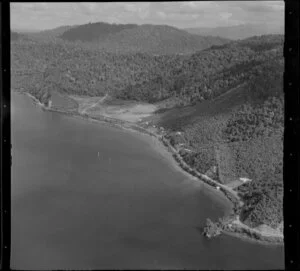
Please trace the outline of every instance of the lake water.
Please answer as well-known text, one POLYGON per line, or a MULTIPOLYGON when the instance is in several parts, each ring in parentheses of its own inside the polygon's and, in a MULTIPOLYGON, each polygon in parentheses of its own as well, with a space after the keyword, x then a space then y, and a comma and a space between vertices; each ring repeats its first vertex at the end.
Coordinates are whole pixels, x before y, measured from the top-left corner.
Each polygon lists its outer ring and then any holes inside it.
POLYGON ((195 182, 173 168, 164 157, 153 149, 150 143, 131 133, 51 112, 45 112, 33 104, 29 98, 22 95, 12 94, 12 231, 11 269, 193 269, 278 269, 284 267, 284 246, 266 246, 223 235, 211 240, 204 239, 199 230, 204 224, 207 217, 215 219, 227 212, 229 207, 225 200, 217 196, 200 182, 195 182))

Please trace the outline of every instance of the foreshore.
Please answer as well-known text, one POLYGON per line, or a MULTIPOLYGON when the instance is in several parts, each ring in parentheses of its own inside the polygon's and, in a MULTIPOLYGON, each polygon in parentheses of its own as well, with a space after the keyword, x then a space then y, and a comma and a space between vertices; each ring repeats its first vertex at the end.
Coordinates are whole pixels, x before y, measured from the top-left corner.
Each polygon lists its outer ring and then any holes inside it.
MULTIPOLYGON (((87 114, 82 114, 77 111, 67 111, 55 108, 50 108, 41 103, 35 97, 27 93, 26 94, 33 99, 36 104, 44 110, 47 111, 55 112, 81 119, 103 124, 118 128, 132 132, 139 133, 150 136, 156 140, 157 140, 158 144, 164 146, 166 151, 173 157, 173 160, 169 159, 180 171, 193 180, 201 181, 210 187, 214 188, 217 194, 224 196, 231 202, 233 211, 232 218, 227 224, 232 224, 234 217, 238 217, 239 210, 243 203, 235 191, 228 187, 216 181, 192 168, 186 163, 178 152, 163 135, 160 135, 144 128, 139 125, 126 121, 104 116, 95 118, 92 117, 87 114)), ((236 223, 232 228, 225 224, 225 229, 221 231, 226 234, 242 238, 246 240, 258 242, 265 244, 283 245, 283 236, 276 236, 264 235, 256 230, 252 229, 241 223, 236 223)))

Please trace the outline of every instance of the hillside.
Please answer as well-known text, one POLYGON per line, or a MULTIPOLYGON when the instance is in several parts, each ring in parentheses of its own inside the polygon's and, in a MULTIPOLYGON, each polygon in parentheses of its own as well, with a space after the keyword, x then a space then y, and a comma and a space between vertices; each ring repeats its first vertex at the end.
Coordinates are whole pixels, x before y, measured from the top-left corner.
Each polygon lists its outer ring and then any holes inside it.
POLYGON ((30 33, 26 33, 28 37, 34 38, 42 40, 46 40, 50 39, 57 38, 63 34, 65 32, 77 26, 75 25, 71 25, 73 26, 68 25, 66 26, 61 26, 53 29, 45 30, 37 32, 30 33))
POLYGON ((91 23, 77 26, 70 29, 61 34, 61 38, 68 41, 79 41, 88 42, 95 41, 99 42, 103 41, 110 35, 115 34, 124 30, 134 28, 138 26, 134 24, 111 24, 100 22, 97 23, 91 23))
POLYGON ((184 29, 191 34, 216 36, 234 40, 243 39, 248 38, 253 36, 257 36, 275 34, 284 34, 284 27, 275 27, 271 25, 265 24, 243 24, 239 25, 233 26, 228 26, 212 28, 190 28, 184 29))
POLYGON ((171 110, 163 114, 155 123, 168 129, 170 142, 177 147, 183 144, 184 148, 192 151, 181 150, 181 155, 186 163, 224 184, 234 187, 245 202, 240 214, 240 220, 253 228, 263 224, 276 228, 283 220, 282 206, 283 194, 283 132, 284 128, 283 83, 283 64, 269 63, 259 69, 260 71, 249 82, 229 91, 215 99, 202 102, 196 105, 171 110), (239 178, 247 178, 252 181, 245 184, 240 183, 239 178), (180 137, 175 131, 181 131, 180 137))
POLYGON ((169 98, 179 98, 181 105, 194 103, 200 101, 211 99, 218 96, 248 80, 257 73, 259 69, 267 63, 272 63, 276 66, 278 61, 282 63, 283 37, 274 35, 272 36, 263 36, 259 38, 254 38, 219 46, 213 46, 209 49, 198 52, 189 56, 177 57, 178 58, 165 57, 159 66, 160 71, 153 79, 138 83, 133 84, 116 93, 119 98, 132 99, 155 102, 169 98))
POLYGON ((168 26, 141 25, 137 27, 124 30, 113 35, 108 36, 104 43, 100 45, 101 48, 110 49, 113 51, 140 52, 147 52, 157 54, 175 54, 177 53, 186 54, 205 49, 213 45, 220 45, 229 41, 221 38, 207 37, 203 37, 189 34, 184 31, 168 26))
POLYGON ((122 53, 135 52, 141 52, 157 54, 174 54, 178 53, 183 54, 190 53, 207 48, 213 45, 220 45, 229 41, 229 40, 217 37, 203 37, 196 35, 192 35, 182 30, 170 26, 162 25, 145 25, 123 24, 111 24, 98 22, 100 23, 92 23, 78 26, 64 32, 60 37, 64 40, 69 41, 92 42, 105 51, 122 53))
MULTIPOLYGON (((100 96, 104 93, 109 93, 116 98, 134 100, 155 103, 169 99, 176 99, 178 105, 183 105, 214 98, 250 79, 258 73, 262 67, 269 63, 276 67, 282 62, 283 37, 274 35, 249 39, 219 46, 213 46, 212 48, 189 55, 173 55, 157 56, 141 53, 115 54, 93 49, 89 49, 61 41, 49 42, 29 41, 23 40, 12 43, 12 73, 30 73, 27 67, 43 73, 43 77, 50 84, 56 85, 66 93, 81 95, 100 96)), ((19 76, 13 81, 18 82, 21 77, 19 76)))

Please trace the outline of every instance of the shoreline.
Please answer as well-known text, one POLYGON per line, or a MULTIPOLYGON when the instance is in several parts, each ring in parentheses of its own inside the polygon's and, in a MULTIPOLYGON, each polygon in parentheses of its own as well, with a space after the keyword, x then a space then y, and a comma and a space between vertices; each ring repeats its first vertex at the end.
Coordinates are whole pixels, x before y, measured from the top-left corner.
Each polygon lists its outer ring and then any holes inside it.
MULTIPOLYGON (((102 124, 112 127, 124 130, 139 136, 148 136, 147 142, 152 139, 150 143, 156 152, 160 153, 175 169, 179 171, 191 180, 199 182, 200 181, 211 191, 215 192, 214 195, 226 199, 232 204, 231 209, 237 217, 236 211, 243 204, 239 196, 229 188, 192 168, 185 162, 178 152, 165 137, 150 131, 142 127, 137 124, 109 117, 104 116, 97 118, 90 117, 87 113, 82 114, 77 111, 67 111, 56 108, 50 108, 41 103, 39 100, 32 95, 26 92, 16 92, 24 95, 24 94, 31 98, 34 102, 37 105, 44 111, 54 112, 80 119, 102 124), (218 185, 219 189, 215 190, 218 185)), ((266 245, 284 245, 283 236, 276 236, 264 235, 256 230, 248 227, 247 228, 236 224, 234 228, 229 230, 227 226, 232 220, 225 225, 226 229, 221 231, 221 233, 243 239, 246 241, 260 243, 266 245)))

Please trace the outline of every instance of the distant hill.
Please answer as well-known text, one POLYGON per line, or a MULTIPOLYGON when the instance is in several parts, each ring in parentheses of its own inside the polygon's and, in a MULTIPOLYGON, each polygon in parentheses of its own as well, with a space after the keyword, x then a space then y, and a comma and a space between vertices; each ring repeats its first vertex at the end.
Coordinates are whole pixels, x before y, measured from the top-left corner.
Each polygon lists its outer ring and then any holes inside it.
POLYGON ((229 40, 217 37, 204 37, 190 34, 185 31, 173 27, 162 25, 143 25, 133 28, 127 29, 113 35, 108 36, 104 43, 100 45, 101 47, 117 51, 148 52, 156 54, 168 54, 179 53, 186 54, 205 49, 213 45, 221 45, 229 41, 229 40))
POLYGON ((11 41, 19 40, 22 36, 22 35, 16 32, 12 31, 11 32, 11 41))
POLYGON ((192 34, 203 35, 217 36, 229 39, 235 40, 240 39, 244 39, 249 37, 256 36, 272 34, 284 34, 284 27, 275 27, 270 25, 264 24, 241 24, 243 25, 230 26, 226 27, 206 28, 190 28, 184 29, 188 32, 192 34))
POLYGON ((48 41, 52 39, 56 39, 64 33, 65 32, 77 26, 75 25, 72 26, 68 25, 66 26, 62 26, 52 29, 45 30, 41 31, 29 32, 24 33, 27 37, 32 39, 48 41))
POLYGON ((61 36, 62 40, 89 42, 97 42, 98 46, 106 51, 117 52, 147 52, 157 54, 190 53, 207 48, 213 45, 220 45, 230 41, 226 39, 217 37, 203 37, 190 34, 185 31, 170 26, 162 25, 141 25, 127 24, 123 25, 102 23, 91 23, 72 28, 64 32, 61 36))
POLYGON ((47 35, 49 35, 57 37, 61 35, 65 32, 74 28, 75 27, 77 27, 77 25, 71 25, 73 26, 67 25, 66 26, 62 26, 52 29, 42 31, 38 32, 38 34, 47 35))
POLYGON ((123 30, 130 29, 138 26, 134 24, 111 24, 100 22, 97 23, 91 23, 77 26, 64 32, 61 36, 62 39, 70 41, 77 41, 77 40, 85 42, 98 41, 102 41, 106 39, 109 35, 115 34, 123 30))

